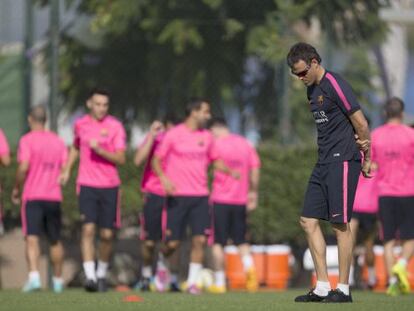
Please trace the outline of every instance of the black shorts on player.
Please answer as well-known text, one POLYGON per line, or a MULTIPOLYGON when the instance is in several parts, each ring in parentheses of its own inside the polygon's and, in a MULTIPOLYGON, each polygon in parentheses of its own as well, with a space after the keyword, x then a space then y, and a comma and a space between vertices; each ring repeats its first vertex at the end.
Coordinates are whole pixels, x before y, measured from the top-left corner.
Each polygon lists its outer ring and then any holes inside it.
POLYGON ((214 203, 213 208, 213 213, 214 243, 220 244, 223 246, 227 245, 229 237, 234 245, 240 245, 246 243, 246 205, 237 205, 214 203))
POLYGON ((377 214, 375 213, 369 213, 357 212, 353 211, 352 218, 358 220, 358 224, 359 234, 364 238, 376 233, 377 227, 377 214))
POLYGON ((210 232, 211 219, 209 202, 207 196, 196 197, 184 196, 176 196, 167 198, 167 228, 165 236, 166 240, 182 240, 186 234, 187 225, 190 225, 192 236, 201 235, 208 235, 210 232))
POLYGON ((387 197, 379 197, 379 217, 382 229, 382 237, 384 242, 395 239, 407 240, 414 239, 414 197, 387 197))
POLYGON ((119 187, 107 188, 97 188, 85 186, 80 186, 79 202, 81 217, 84 224, 93 223, 101 228, 110 229, 115 229, 117 226, 117 222, 119 214, 118 207, 119 187))
POLYGON ((145 193, 145 200, 142 214, 141 215, 141 228, 142 232, 141 237, 142 240, 158 241, 162 239, 163 235, 162 228, 162 217, 163 211, 166 207, 166 198, 152 193, 145 193))
POLYGON ((359 160, 352 160, 341 162, 334 162, 323 164, 316 164, 310 178, 305 196, 304 205, 302 213, 303 217, 320 219, 339 224, 348 223, 351 219, 354 200, 359 177, 361 168, 361 164, 359 160))
POLYGON ((60 234, 61 230, 61 209, 60 202, 50 201, 40 201, 34 200, 32 201, 27 201, 25 204, 25 211, 26 235, 32 235, 39 236, 43 233, 45 233, 49 241, 53 244, 60 240, 61 236, 60 234))

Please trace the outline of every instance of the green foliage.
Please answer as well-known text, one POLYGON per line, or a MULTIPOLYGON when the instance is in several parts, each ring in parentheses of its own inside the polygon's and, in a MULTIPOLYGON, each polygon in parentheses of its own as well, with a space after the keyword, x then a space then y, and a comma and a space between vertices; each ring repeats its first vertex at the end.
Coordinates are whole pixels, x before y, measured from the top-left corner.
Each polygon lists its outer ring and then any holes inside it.
MULTIPOLYGON (((290 46, 298 40, 309 41, 307 27, 311 25, 320 25, 322 42, 325 37, 331 46, 330 50, 339 46, 355 46, 364 53, 366 48, 355 44, 380 42, 386 33, 385 23, 378 18, 378 11, 388 2, 377 0, 335 0, 331 1, 313 0, 153 0, 86 0, 78 2, 78 13, 90 16, 89 32, 100 39, 100 46, 70 37, 62 37, 61 70, 61 90, 67 108, 73 108, 83 104, 87 91, 94 85, 104 86, 112 91, 112 113, 124 120, 127 126, 136 120, 146 123, 170 111, 182 112, 186 100, 193 95, 209 98, 213 104, 213 112, 220 115, 229 105, 241 112, 254 109, 256 119, 260 121, 260 133, 263 139, 278 136, 278 124, 284 116, 275 116, 282 111, 281 106, 289 104, 292 111, 298 112, 303 102, 298 99, 295 92, 290 92, 289 99, 284 103, 286 89, 295 91, 296 87, 284 85, 284 75, 280 73, 280 67, 286 67, 285 58, 290 46), (247 65, 253 58, 255 62, 254 70, 247 65)), ((369 82, 371 77, 365 63, 354 60, 351 75, 358 79, 357 88, 365 94, 370 88, 369 82)), ((308 122, 299 122, 293 125, 295 139, 301 141, 308 140, 308 122)))
MULTIPOLYGON (((258 209, 252 213, 250 219, 252 240, 256 243, 275 243, 289 241, 296 243, 303 242, 303 237, 298 221, 305 189, 311 170, 316 158, 316 150, 312 148, 288 148, 276 147, 270 144, 264 144, 259 149, 262 162, 262 168, 260 190, 260 200, 258 209)), ((139 212, 142 208, 142 199, 140 191, 140 178, 142 170, 135 167, 131 160, 125 165, 121 166, 119 170, 122 183, 121 192, 122 220, 124 225, 137 225, 139 212)), ((65 232, 69 233, 80 224, 75 182, 77 168, 75 168, 69 183, 64 189, 64 201, 62 205, 63 209, 65 232)), ((16 168, 15 161, 11 167, 0 169, 0 176, 4 189, 3 198, 5 214, 14 219, 19 219, 19 213, 20 207, 11 205, 10 196, 14 180, 14 175, 16 168)))

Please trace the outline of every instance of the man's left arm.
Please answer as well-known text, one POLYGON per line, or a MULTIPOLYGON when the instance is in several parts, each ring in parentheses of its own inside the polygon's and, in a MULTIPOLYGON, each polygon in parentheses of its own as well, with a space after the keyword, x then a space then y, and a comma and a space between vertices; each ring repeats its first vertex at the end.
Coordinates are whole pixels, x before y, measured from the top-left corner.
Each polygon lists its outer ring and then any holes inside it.
POLYGON ((115 152, 111 152, 104 149, 100 147, 98 141, 94 140, 90 140, 90 147, 95 153, 108 161, 113 163, 117 165, 121 165, 125 164, 126 160, 125 152, 126 148, 126 134, 124 129, 121 124, 114 138, 114 146, 115 152))
POLYGON ((362 172, 365 177, 372 177, 370 173, 371 161, 370 135, 368 123, 364 115, 361 110, 358 110, 348 116, 351 122, 359 141, 363 143, 359 143, 360 148, 364 155, 362 167, 362 172))

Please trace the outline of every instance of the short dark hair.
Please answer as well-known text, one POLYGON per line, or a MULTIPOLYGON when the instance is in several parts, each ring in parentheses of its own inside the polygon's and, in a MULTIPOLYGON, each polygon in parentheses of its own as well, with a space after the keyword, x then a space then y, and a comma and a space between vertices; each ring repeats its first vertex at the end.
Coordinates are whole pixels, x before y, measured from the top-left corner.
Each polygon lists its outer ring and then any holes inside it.
POLYGON ((110 92, 106 89, 98 87, 94 87, 89 91, 88 96, 87 98, 89 99, 93 96, 97 94, 99 95, 103 95, 108 97, 109 99, 110 97, 110 92))
POLYGON ((305 61, 309 65, 314 58, 318 63, 322 63, 322 60, 316 49, 311 45, 303 42, 299 42, 292 46, 287 56, 287 62, 288 66, 292 68, 294 64, 300 61, 301 60, 305 61))
POLYGON ((45 124, 47 120, 47 112, 45 106, 41 105, 38 105, 31 108, 29 115, 33 121, 34 121, 38 123, 45 124))
POLYGON ((204 99, 196 97, 191 97, 187 103, 185 109, 185 113, 186 117, 190 116, 191 112, 200 110, 203 103, 208 103, 208 101, 204 99))
POLYGON ((209 123, 208 127, 211 128, 215 126, 225 127, 229 127, 228 126, 226 119, 223 117, 214 117, 209 123))
POLYGON ((389 99, 388 99, 385 105, 385 110, 386 118, 388 119, 395 118, 399 118, 401 117, 405 107, 403 100, 397 97, 393 97, 389 99))

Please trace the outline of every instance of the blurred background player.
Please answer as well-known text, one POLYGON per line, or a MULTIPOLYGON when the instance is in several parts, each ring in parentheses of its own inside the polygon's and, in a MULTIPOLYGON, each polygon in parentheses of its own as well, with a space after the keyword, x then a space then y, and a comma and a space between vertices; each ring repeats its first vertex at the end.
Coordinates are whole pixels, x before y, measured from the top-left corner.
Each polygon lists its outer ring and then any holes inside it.
MULTIPOLYGON (((153 266, 156 243, 162 240, 163 236, 163 225, 165 226, 166 201, 165 192, 158 177, 153 170, 151 163, 156 149, 165 135, 165 133, 177 123, 175 116, 171 115, 167 115, 163 122, 155 121, 151 124, 150 130, 143 142, 138 148, 134 160, 134 164, 138 167, 145 163, 141 184, 141 191, 144 196, 144 204, 143 211, 141 215, 141 233, 140 237, 142 241, 141 248, 143 261, 141 271, 141 280, 137 285, 143 291, 148 291, 154 288, 159 291, 164 291, 167 283, 166 267, 162 267, 162 261, 157 264, 157 282, 154 282, 153 273, 153 266)), ((179 291, 179 287, 176 273, 170 273, 170 291, 179 291)), ((177 251, 172 256, 177 258, 177 251)), ((170 265, 173 269, 178 263, 174 265, 170 265)))
POLYGON ((389 279, 388 294, 393 296, 403 293, 409 293, 410 286, 407 275, 407 264, 414 252, 414 130, 403 124, 404 102, 400 99, 395 97, 388 100, 385 105, 386 124, 375 129, 372 134, 372 146, 373 160, 378 166, 376 178, 379 198, 379 216, 384 249, 385 261, 389 279), (396 263, 393 251, 397 238, 402 241, 402 252, 401 257, 396 263))
POLYGON ((210 110, 210 105, 207 101, 200 99, 191 99, 187 105, 185 121, 168 131, 156 151, 153 161, 153 168, 159 178, 168 197, 167 204, 167 225, 165 234, 166 246, 163 252, 166 256, 170 256, 178 247, 186 232, 187 225, 191 226, 192 242, 188 277, 185 287, 189 294, 201 294, 201 289, 197 287, 196 282, 202 267, 204 256, 204 249, 207 240, 206 235, 210 234, 210 216, 208 178, 208 168, 211 163, 226 173, 231 174, 222 161, 217 160, 217 155, 214 148, 213 138, 210 132, 204 128, 211 117, 210 110), (165 168, 162 167, 165 162, 165 168))
POLYGON ((126 133, 121 123, 115 118, 108 114, 110 102, 110 95, 105 89, 93 89, 90 93, 86 103, 89 113, 77 121, 74 126, 74 143, 70 150, 68 165, 63 175, 63 179, 67 182, 71 170, 77 158, 80 157, 79 169, 77 179, 77 185, 79 193, 79 204, 82 223, 81 247, 84 271, 86 276, 85 289, 90 292, 101 291, 107 291, 106 276, 113 245, 114 229, 120 227, 120 201, 119 187, 121 182, 117 170, 117 165, 125 164, 126 133), (95 234, 99 227, 98 265, 95 269, 95 234))
MULTIPOLYGON (((0 166, 4 166, 5 167, 10 165, 10 151, 8 142, 1 128, 0 131, 0 166)), ((3 191, 2 182, 0 179, 0 234, 1 236, 4 232, 3 217, 3 203, 2 205, 3 199, 2 201, 3 191)))
POLYGON ((304 206, 300 219, 300 223, 306 235, 314 264, 317 278, 316 287, 304 295, 296 297, 295 302, 302 302, 351 303, 352 298, 349 288, 349 276, 353 253, 354 242, 349 223, 351 219, 354 200, 359 176, 361 171, 365 177, 370 177, 370 147, 363 148, 364 156, 361 170, 361 156, 355 137, 355 132, 361 141, 369 141, 370 137, 368 125, 353 91, 349 84, 339 75, 326 70, 321 64, 321 57, 313 46, 306 43, 298 43, 292 46, 287 56, 287 61, 292 73, 298 77, 307 88, 308 105, 313 115, 318 133, 318 160, 310 177, 304 201, 304 206), (326 261, 326 243, 319 223, 320 219, 329 221, 337 239, 339 268, 339 281, 336 289, 332 290, 328 277, 326 261))
POLYGON ((259 179, 260 173, 260 159, 255 149, 245 138, 238 135, 232 134, 227 126, 226 121, 222 118, 216 118, 211 123, 210 129, 215 139, 215 148, 219 159, 223 160, 226 166, 232 170, 236 171, 240 174, 240 178, 232 178, 218 170, 214 171, 213 187, 210 200, 213 204, 213 212, 214 244, 212 249, 214 261, 214 271, 215 281, 214 285, 209 288, 209 291, 215 293, 226 293, 226 286, 224 260, 224 252, 223 247, 227 244, 229 239, 239 248, 246 277, 246 288, 250 291, 255 291, 259 288, 255 269, 253 259, 250 252, 250 247, 246 240, 246 232, 247 212, 253 210, 257 207, 259 179))
MULTIPOLYGON (((357 244, 358 238, 360 238, 363 246, 363 252, 364 264, 367 268, 368 276, 367 283, 361 283, 356 285, 362 285, 362 287, 372 289, 375 287, 376 283, 375 260, 374 247, 375 240, 378 232, 377 227, 378 219, 377 215, 378 211, 378 198, 375 174, 375 164, 373 164, 372 169, 374 177, 372 178, 366 178, 361 174, 359 178, 355 199, 352 216, 350 224, 355 243, 357 244)), ((361 273, 357 276, 351 275, 351 279, 358 281, 362 281, 362 275, 361 273)), ((358 271, 362 272, 362 269, 354 269, 354 272, 358 271)), ((356 267, 357 263, 353 266, 356 267)))
POLYGON ((39 271, 39 262, 40 252, 39 237, 45 231, 50 244, 50 257, 53 269, 53 292, 60 293, 63 289, 62 269, 64 252, 60 237, 61 225, 61 205, 62 197, 60 181, 60 175, 66 164, 67 158, 67 149, 63 141, 56 134, 45 129, 46 117, 46 109, 41 106, 36 106, 31 110, 28 120, 30 131, 20 139, 18 150, 18 166, 15 183, 12 193, 12 202, 19 205, 22 197, 21 220, 26 242, 26 253, 29 272, 28 280, 21 291, 28 292, 41 289, 41 283, 39 271), (23 194, 20 193, 23 186, 23 194))

